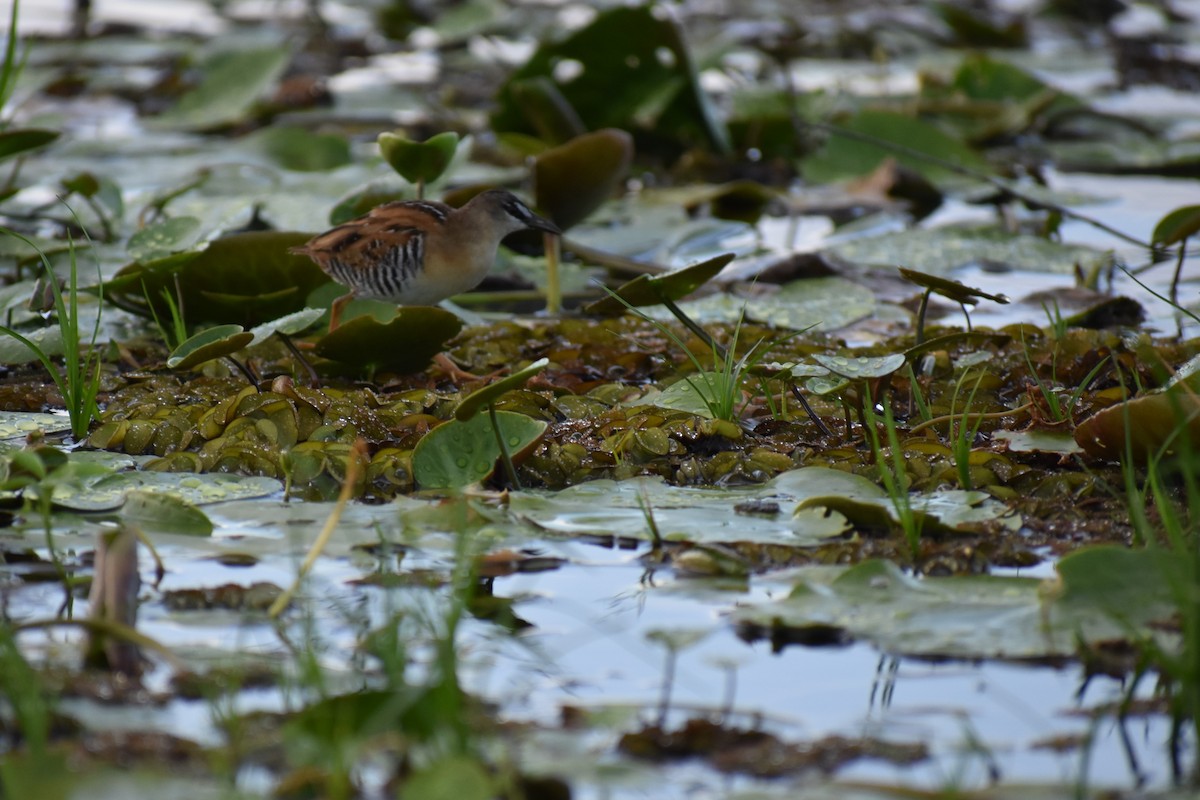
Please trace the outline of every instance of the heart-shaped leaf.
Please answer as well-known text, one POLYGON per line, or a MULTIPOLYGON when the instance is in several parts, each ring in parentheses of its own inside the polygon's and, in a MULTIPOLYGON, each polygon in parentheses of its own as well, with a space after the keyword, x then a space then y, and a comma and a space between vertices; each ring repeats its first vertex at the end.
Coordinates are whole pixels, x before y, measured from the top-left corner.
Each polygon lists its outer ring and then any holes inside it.
POLYGON ((459 142, 459 134, 452 132, 442 132, 423 142, 418 142, 393 133, 383 133, 378 136, 378 142, 382 155, 391 167, 406 180, 414 184, 432 182, 441 176, 455 155, 459 142))
MULTIPOLYGON (((413 475, 422 488, 439 489, 459 488, 481 481, 491 475, 501 454, 489 415, 478 414, 466 421, 452 420, 433 429, 418 442, 412 457, 413 475)), ((547 423, 514 412, 496 411, 495 417, 507 449, 515 461, 540 439, 547 427, 547 423)))

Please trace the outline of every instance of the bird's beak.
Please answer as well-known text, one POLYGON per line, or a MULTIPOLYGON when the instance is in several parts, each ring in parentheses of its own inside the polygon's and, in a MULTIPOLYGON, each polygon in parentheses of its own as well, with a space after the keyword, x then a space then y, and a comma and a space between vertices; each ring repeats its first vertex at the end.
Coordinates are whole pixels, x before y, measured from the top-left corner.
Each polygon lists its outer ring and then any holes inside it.
POLYGON ((540 216, 535 215, 527 222, 527 227, 530 229, 543 231, 552 234, 561 236, 563 232, 558 226, 546 219, 540 216))

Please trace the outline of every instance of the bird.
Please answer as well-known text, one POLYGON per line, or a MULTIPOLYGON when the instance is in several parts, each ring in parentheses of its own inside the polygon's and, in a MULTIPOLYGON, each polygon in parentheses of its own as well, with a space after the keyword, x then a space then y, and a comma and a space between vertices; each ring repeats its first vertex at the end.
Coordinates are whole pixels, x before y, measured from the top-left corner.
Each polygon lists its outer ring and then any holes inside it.
POLYGON ((501 240, 510 233, 529 228, 561 236, 561 230, 552 222, 534 213, 524 201, 505 189, 492 189, 478 194, 459 209, 438 201, 420 200, 395 201, 379 205, 366 214, 317 235, 302 246, 290 248, 290 253, 307 256, 335 281, 349 287, 349 292, 332 303, 329 330, 337 329, 345 304, 356 297, 387 300, 402 305, 431 305, 478 286, 492 266, 501 240))

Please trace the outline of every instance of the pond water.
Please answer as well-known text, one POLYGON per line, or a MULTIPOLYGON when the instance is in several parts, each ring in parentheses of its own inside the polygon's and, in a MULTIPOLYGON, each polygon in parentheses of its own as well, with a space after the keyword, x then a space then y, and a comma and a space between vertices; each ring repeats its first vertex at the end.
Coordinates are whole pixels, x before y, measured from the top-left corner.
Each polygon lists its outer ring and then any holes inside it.
MULTIPOLYGON (((767 731, 793 743, 834 736, 925 744, 930 757, 912 766, 865 758, 835 769, 836 782, 937 790, 1037 784, 1050 795, 1080 786, 1164 790, 1171 786, 1169 718, 1160 713, 1118 721, 1093 711, 1128 699, 1129 680, 1098 675, 1085 682, 1083 667, 1073 659, 921 658, 884 652, 869 639, 773 649, 769 641, 745 641, 728 618, 736 608, 783 599, 796 588, 800 567, 713 579, 658 565, 644 526, 619 546, 603 546, 526 526, 527 520, 498 519, 473 531, 488 547, 563 559, 551 570, 499 574, 490 587, 521 621, 515 634, 493 621, 467 617, 457 637, 460 679, 470 692, 495 705, 498 720, 521 728, 518 760, 531 773, 569 774, 575 798, 789 797, 801 790, 840 792, 814 770, 769 782, 727 775, 694 760, 652 765, 619 753, 620 736, 663 719, 671 729, 697 716, 767 731), (670 673, 663 634, 697 639, 679 648, 670 673), (564 725, 579 709, 589 725, 564 725), (670 702, 662 718, 659 705, 669 685, 670 702)), ((58 709, 91 730, 165 733, 214 749, 227 741, 218 723, 232 713, 294 711, 320 694, 306 681, 316 669, 325 695, 375 686, 379 667, 362 653, 366 634, 411 618, 426 622, 411 644, 413 682, 432 671, 438 621, 447 611, 445 584, 455 562, 454 533, 436 499, 401 498, 392 505, 352 505, 285 621, 277 626, 257 610, 178 610, 163 604, 167 592, 263 583, 288 587, 333 504, 280 501, 282 490, 257 498, 203 506, 215 527, 209 539, 151 532, 167 574, 155 584, 155 559, 143 548, 138 566, 144 582, 137 628, 196 669, 237 661, 275 666, 283 685, 242 691, 230 700, 191 700, 173 696, 171 664, 157 659, 142 681, 156 702, 112 703, 68 695, 58 709), (383 574, 406 576, 402 589, 362 585, 383 574), (232 555, 248 556, 249 567, 227 565, 232 555)), ((170 55, 203 55, 199 40, 179 36, 286 39, 305 14, 301 3, 210 3, 95 0, 94 24, 131 24, 147 49, 145 57, 97 42, 99 86, 76 101, 31 94, 13 115, 22 124, 52 125, 69 133, 55 159, 29 159, 14 219, 54 197, 67 171, 90 169, 119 178, 129 210, 209 169, 218 178, 180 205, 210 232, 244 223, 255 205, 284 229, 321 229, 335 200, 378 176, 373 147, 375 129, 441 112, 427 96, 398 111, 416 92, 395 77, 399 72, 423 88, 477 56, 491 69, 525 60, 536 44, 527 37, 484 28, 455 50, 408 46, 387 53, 368 29, 374 18, 361 4, 319 3, 337 25, 381 52, 353 58, 331 79, 343 115, 309 108, 284 119, 316 129, 340 128, 352 133, 352 162, 326 172, 283 171, 245 139, 155 127, 104 85, 150 90, 170 55)), ((1179 141, 1200 132, 1200 103, 1191 92, 1109 87, 1113 72, 1073 40, 1064 54, 1039 48, 1032 70, 1055 87, 1086 93, 1098 110, 1162 122, 1179 141), (1055 69, 1076 58, 1076 71, 1055 69)), ((1060 171, 1046 166, 1046 189, 1102 199, 1078 210, 1144 241, 1168 211, 1200 201, 1195 177, 1119 176, 1060 171)), ((984 302, 971 314, 974 326, 1047 325, 1052 302, 1068 306, 1076 275, 974 263, 953 270, 953 279, 1018 301, 1007 306, 984 302)), ((726 229, 697 259, 729 247, 765 260, 907 226, 905 215, 884 215, 860 231, 837 230, 826 216, 771 217, 726 229)), ((888 94, 914 91, 922 57, 886 65, 826 60, 804 72, 798 89, 888 94)), ((1146 268, 1146 250, 1077 219, 1064 220, 1061 240, 1108 252, 1157 292, 1166 294, 1177 265, 1172 259, 1146 268)), ((1166 337, 1200 336, 1200 323, 1181 316, 1118 270, 1100 288, 1139 299, 1147 314, 1142 329, 1166 337)), ((20 622, 51 616, 64 597, 59 584, 14 582, 4 591, 6 617, 20 622)), ((37 665, 73 664, 84 637, 82 631, 22 632, 22 652, 37 665)), ((57 512, 54 544, 82 569, 104 522, 57 512)), ((64 35, 73 5, 65 0, 25 0, 19 24, 27 33, 64 35)), ((995 209, 949 197, 920 227, 995 222, 995 209)), ((96 245, 99 267, 107 278, 128 260, 124 245, 137 224, 130 212, 116 241, 96 245)), ((278 776, 252 758, 232 778, 248 794, 269 794, 278 776)), ((869 346, 897 332, 894 307, 876 325, 857 325, 843 334, 850 345, 869 346)), ((1177 2, 1182 53, 1200 48, 1200 3, 1177 2)), ((1041 548, 1042 562, 1029 568, 992 568, 992 574, 1055 581, 1055 549, 1041 548)), ((49 560, 37 518, 28 510, 10 538, 49 560)), ((1182 264, 1181 305, 1196 308, 1200 266, 1194 247, 1182 264)), ((57 69, 68 46, 49 42, 29 62, 34 78, 57 69)), ((365 796, 385 796, 388 769, 369 762, 358 769, 365 796)), ((596 15, 590 4, 530 4, 525 10, 547 6, 580 27, 596 15)), ((122 312, 104 310, 105 325, 127 334, 143 324, 122 312)), ((464 163, 460 176, 484 179, 512 173, 464 163)), ((690 8, 679 11, 703 19, 734 14, 730 9, 690 8)), ((702 86, 737 85, 735 78, 714 69, 702 86)), ((178 790, 208 792, 215 782, 202 777, 178 790)), ((1154 680, 1145 679, 1132 698, 1151 701, 1154 680)), ((1185 770, 1198 746, 1184 730, 1185 770)), ((756 24, 789 4, 765 3, 756 24)), ((450 36, 440 28, 415 34, 413 41, 450 36)), ((602 238, 619 224, 598 223, 590 233, 602 238)), ((835 4, 822 8, 821 22, 839 19, 835 4)), ((630 215, 655 213, 633 198, 630 215)), ((961 324, 951 304, 940 323, 961 324)), ((164 776, 153 791, 167 793, 176 785, 164 776)), ((948 63, 959 56, 940 50, 931 61, 948 63)))

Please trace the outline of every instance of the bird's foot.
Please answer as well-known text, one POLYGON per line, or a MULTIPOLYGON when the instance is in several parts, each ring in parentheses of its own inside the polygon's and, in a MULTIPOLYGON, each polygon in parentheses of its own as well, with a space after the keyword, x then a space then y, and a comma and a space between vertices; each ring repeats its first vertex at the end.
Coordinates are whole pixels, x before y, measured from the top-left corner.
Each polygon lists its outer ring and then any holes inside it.
POLYGON ((442 352, 433 357, 433 362, 435 367, 443 373, 456 386, 470 382, 488 382, 507 372, 507 367, 485 375, 478 375, 463 369, 456 364, 446 353, 442 352))

